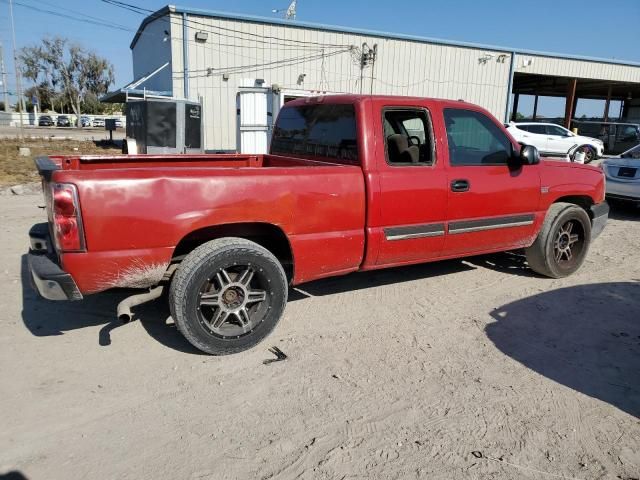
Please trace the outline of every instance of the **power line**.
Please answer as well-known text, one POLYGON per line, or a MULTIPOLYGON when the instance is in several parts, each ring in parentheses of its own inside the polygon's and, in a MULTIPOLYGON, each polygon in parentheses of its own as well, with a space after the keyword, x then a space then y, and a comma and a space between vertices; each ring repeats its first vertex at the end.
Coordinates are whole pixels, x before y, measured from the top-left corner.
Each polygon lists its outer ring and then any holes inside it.
MULTIPOLYGON (((291 61, 303 60, 313 60, 333 56, 337 54, 345 53, 349 51, 349 49, 344 49, 335 51, 328 53, 321 53, 297 57, 293 57, 279 60, 267 61, 269 62, 246 65, 221 67, 211 67, 200 69, 189 69, 189 72, 198 72, 225 71, 232 69, 240 69, 248 67, 256 67, 273 65, 291 61)), ((185 73, 181 71, 176 71, 173 73, 185 73)))
MULTIPOLYGON (((54 11, 44 9, 31 5, 18 2, 14 2, 15 4, 28 9, 55 16, 80 22, 130 32, 136 32, 136 29, 130 28, 123 25, 102 21, 96 17, 83 14, 79 14, 79 16, 71 16, 54 11)), ((292 46, 290 47, 279 47, 279 50, 295 50, 297 51, 308 48, 303 46, 292 46)), ((151 36, 164 39, 164 35, 148 32, 141 32, 141 36, 151 36)), ((207 49, 212 48, 192 40, 187 40, 188 43, 207 49)), ((269 49, 274 47, 270 44, 265 46, 257 45, 252 45, 251 48, 260 49, 269 49)), ((55 7, 65 11, 73 12, 72 10, 61 7, 45 2, 41 3, 55 7)), ((219 46, 237 47, 239 45, 218 43, 219 46)), ((167 22, 172 24, 181 26, 179 22, 167 22)), ((0 2, 6 3, 10 0, 0 0, 0 2)), ((219 32, 211 32, 219 36, 219 32)), ((322 49, 318 48, 313 50, 319 51, 322 49)))
POLYGON ((262 35, 250 32, 245 32, 221 26, 211 25, 195 20, 187 18, 187 23, 203 26, 209 28, 215 28, 220 30, 263 39, 273 40, 290 43, 320 47, 346 47, 351 46, 346 44, 332 44, 294 39, 289 39, 266 35, 262 35))
POLYGON ((102 23, 106 26, 120 29, 130 31, 134 30, 124 25, 106 21, 102 18, 96 17, 83 13, 79 13, 71 9, 62 7, 48 2, 43 0, 37 0, 38 3, 47 5, 54 8, 72 13, 77 14, 88 19, 98 21, 102 23))
POLYGON ((136 13, 144 14, 149 13, 153 13, 153 11, 148 9, 137 6, 116 0, 101 0, 105 3, 132 11, 136 13))
MULTIPOLYGON (((210 68, 202 70, 190 70, 190 72, 207 72, 203 75, 190 75, 190 78, 200 78, 221 75, 226 73, 230 74, 250 72, 264 70, 271 70, 288 66, 297 65, 303 63, 333 56, 348 52, 350 50, 347 49, 339 51, 333 52, 326 54, 297 57, 259 64, 235 66, 218 68, 210 68)), ((185 72, 175 72, 174 78, 181 78, 185 72)))
MULTIPOLYGON (((121 25, 104 22, 93 22, 94 17, 83 15, 88 18, 80 18, 76 16, 69 16, 53 11, 36 7, 20 2, 16 2, 17 5, 44 13, 74 20, 85 23, 95 24, 110 28, 116 28, 120 30, 133 31, 133 30, 121 25)), ((295 57, 267 63, 250 65, 234 66, 219 70, 229 71, 229 73, 240 73, 248 68, 256 68, 281 63, 287 64, 291 62, 311 60, 322 58, 322 55, 312 55, 307 57, 295 57)), ((206 45, 193 41, 188 42, 205 49, 219 53, 231 54, 231 52, 218 49, 213 46, 206 45)), ((269 47, 262 47, 259 45, 252 45, 248 47, 242 47, 238 45, 218 43, 217 46, 226 46, 236 48, 256 48, 260 49, 273 48, 271 44, 269 47)), ((279 47, 279 50, 293 50, 298 51, 307 49, 300 46, 290 47, 279 47)), ((236 57, 253 58, 252 56, 241 55, 237 52, 232 52, 236 57)), ((142 32, 142 34, 162 37, 162 35, 156 34, 149 32, 142 32)), ((200 70, 195 70, 195 72, 209 72, 209 68, 200 70)), ((326 57, 331 56, 337 52, 331 52, 323 55, 326 57)), ((5 3, 9 0, 0 0, 5 3)), ((213 33, 220 35, 218 31, 213 33)), ((176 72, 180 75, 184 72, 176 72)), ((51 5, 46 2, 41 3, 51 5)), ((318 52, 323 51, 318 48, 318 52)), ((341 53, 345 50, 343 50, 337 53, 341 53)))
MULTIPOLYGON (((210 25, 196 20, 187 18, 187 24, 198 25, 209 29, 212 28, 241 35, 258 38, 260 42, 265 43, 264 40, 274 40, 291 44, 296 44, 320 47, 345 47, 350 46, 345 44, 328 44, 317 42, 293 39, 288 39, 280 37, 258 34, 250 32, 245 32, 221 26, 210 25)), ((144 15, 148 13, 153 13, 152 11, 129 3, 121 2, 117 0, 101 0, 102 2, 132 11, 136 13, 144 15)), ((220 35, 220 32, 216 32, 212 30, 204 30, 212 33, 220 35)), ((231 38, 235 38, 243 40, 249 40, 246 38, 228 36, 231 38)), ((181 22, 175 24, 181 26, 181 22)))
MULTIPOLYGON (((55 16, 67 19, 78 21, 85 23, 112 28, 120 30, 132 31, 126 27, 119 25, 98 20, 95 20, 90 17, 84 18, 77 16, 66 14, 61 13, 56 11, 45 9, 40 8, 35 6, 15 1, 14 0, 14 4, 25 8, 55 16)), ((9 0, 0 0, 4 3, 10 3, 9 0)))

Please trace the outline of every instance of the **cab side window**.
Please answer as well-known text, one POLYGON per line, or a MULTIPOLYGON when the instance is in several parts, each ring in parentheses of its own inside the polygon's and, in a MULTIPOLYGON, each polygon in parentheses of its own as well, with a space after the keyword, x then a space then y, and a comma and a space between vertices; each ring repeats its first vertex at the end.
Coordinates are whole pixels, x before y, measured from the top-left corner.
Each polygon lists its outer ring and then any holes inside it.
POLYGON ((387 162, 391 165, 434 165, 433 137, 430 119, 426 110, 415 108, 392 108, 383 110, 383 123, 387 162))
POLYGON ((492 120, 482 113, 471 110, 444 108, 444 117, 447 133, 450 163, 453 166, 506 165, 512 153, 512 145, 508 138, 496 125, 492 120))
POLYGON ((616 140, 625 141, 630 141, 635 140, 639 138, 637 127, 629 125, 624 126, 618 126, 618 132, 617 130, 616 140))

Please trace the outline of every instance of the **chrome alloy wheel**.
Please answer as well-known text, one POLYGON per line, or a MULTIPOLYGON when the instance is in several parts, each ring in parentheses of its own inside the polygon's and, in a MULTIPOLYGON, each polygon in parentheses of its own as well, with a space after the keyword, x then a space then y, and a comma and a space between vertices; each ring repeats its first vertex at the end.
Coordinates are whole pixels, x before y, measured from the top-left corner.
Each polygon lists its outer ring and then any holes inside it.
POLYGON ((574 257, 578 257, 584 247, 584 234, 579 223, 574 220, 569 220, 562 225, 557 231, 554 241, 554 258, 557 264, 562 267, 567 267, 573 264, 574 257))
POLYGON ((224 338, 237 338, 252 332, 264 319, 270 308, 270 296, 267 290, 269 283, 261 268, 256 268, 249 265, 234 265, 219 269, 216 273, 203 284, 200 290, 197 310, 200 323, 204 326, 214 335, 224 338))

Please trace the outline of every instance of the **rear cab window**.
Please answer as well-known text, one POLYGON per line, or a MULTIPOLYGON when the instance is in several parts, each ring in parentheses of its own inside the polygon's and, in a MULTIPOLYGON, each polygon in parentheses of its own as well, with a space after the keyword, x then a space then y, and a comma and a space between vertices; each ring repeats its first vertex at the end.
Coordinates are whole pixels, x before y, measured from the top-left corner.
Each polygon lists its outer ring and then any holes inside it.
POLYGON ((472 110, 445 108, 443 113, 446 127, 450 162, 450 166, 469 166, 506 165, 512 153, 512 144, 508 138, 491 119, 482 113, 472 110))
POLYGON ((293 156, 303 158, 329 161, 336 163, 355 165, 359 164, 358 155, 356 115, 354 104, 314 104, 312 105, 286 106, 281 110, 273 133, 270 151, 273 155, 293 156))

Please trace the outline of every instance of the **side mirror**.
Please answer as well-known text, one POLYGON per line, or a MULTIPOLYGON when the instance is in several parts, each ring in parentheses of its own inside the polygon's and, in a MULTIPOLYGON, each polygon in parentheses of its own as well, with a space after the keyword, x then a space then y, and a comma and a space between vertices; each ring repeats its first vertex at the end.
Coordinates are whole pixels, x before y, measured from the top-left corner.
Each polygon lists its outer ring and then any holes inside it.
POLYGON ((535 146, 527 145, 523 145, 521 148, 519 157, 522 165, 534 165, 539 164, 540 160, 539 150, 535 146))

